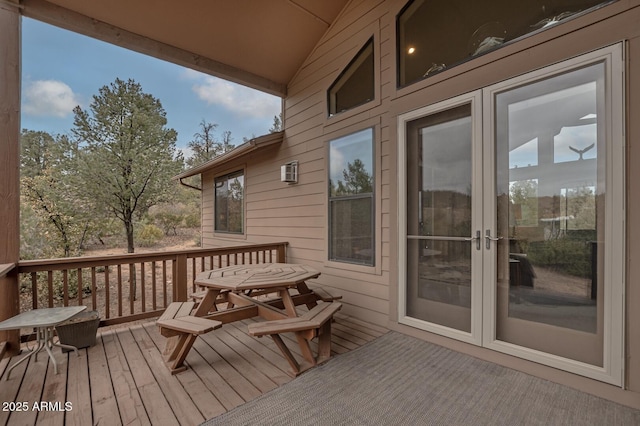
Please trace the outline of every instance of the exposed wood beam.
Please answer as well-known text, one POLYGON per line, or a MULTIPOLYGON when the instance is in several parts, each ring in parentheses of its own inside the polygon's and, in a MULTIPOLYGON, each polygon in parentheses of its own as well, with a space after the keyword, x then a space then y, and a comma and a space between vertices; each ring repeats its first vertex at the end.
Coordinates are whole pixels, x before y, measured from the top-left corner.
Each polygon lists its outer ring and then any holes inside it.
POLYGON ((10 7, 8 8, 13 8, 22 9, 23 7, 20 3, 19 5, 19 0, 0 0, 0 7, 5 8, 10 7))
POLYGON ((22 4, 24 16, 31 18, 97 39, 135 51, 193 69, 281 97, 285 97, 287 92, 286 85, 224 63, 136 34, 42 0, 23 0, 22 4))

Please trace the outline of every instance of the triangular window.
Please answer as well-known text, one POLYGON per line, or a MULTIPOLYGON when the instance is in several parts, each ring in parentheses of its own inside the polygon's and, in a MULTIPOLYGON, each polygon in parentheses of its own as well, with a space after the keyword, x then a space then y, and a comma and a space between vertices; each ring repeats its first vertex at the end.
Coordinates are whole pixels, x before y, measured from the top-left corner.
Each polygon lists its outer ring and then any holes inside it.
POLYGON ((375 94, 374 83, 373 38, 371 38, 347 66, 330 87, 328 91, 329 116, 351 109, 374 99, 375 94))

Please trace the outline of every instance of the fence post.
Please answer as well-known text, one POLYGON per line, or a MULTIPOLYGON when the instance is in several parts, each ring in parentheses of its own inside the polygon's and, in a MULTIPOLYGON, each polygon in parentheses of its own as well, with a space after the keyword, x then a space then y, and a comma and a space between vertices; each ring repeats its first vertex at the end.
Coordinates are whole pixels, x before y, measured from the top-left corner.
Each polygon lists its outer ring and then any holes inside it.
POLYGON ((187 280, 187 254, 180 254, 176 256, 173 271, 173 277, 174 283, 173 290, 174 292, 173 297, 173 301, 187 301, 187 289, 188 285, 187 280))

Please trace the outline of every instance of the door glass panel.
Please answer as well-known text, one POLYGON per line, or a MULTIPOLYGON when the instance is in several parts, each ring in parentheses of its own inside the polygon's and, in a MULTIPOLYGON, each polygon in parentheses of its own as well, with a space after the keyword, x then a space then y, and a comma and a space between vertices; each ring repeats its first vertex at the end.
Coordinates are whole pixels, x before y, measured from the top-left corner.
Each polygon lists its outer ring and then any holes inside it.
POLYGON ((599 63, 578 70, 501 93, 496 96, 496 124, 497 230, 500 237, 497 254, 498 290, 497 339, 596 365, 602 365, 603 344, 602 333, 602 284, 603 261, 605 181, 604 104, 604 64, 599 63))
POLYGON ((471 235, 472 140, 471 105, 466 105, 415 120, 407 124, 407 198, 408 202, 407 229, 407 316, 468 332, 471 332, 471 242, 467 240, 471 235))

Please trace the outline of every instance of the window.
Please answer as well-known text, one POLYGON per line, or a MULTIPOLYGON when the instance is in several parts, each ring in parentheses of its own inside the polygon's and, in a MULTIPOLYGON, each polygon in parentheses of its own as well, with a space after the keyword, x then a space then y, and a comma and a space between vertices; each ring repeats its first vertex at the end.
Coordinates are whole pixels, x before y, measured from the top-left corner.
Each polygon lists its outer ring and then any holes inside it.
POLYGON ((375 183, 373 166, 374 162, 373 149, 373 129, 369 128, 331 141, 329 157, 330 166, 329 187, 329 227, 330 231, 329 254, 329 260, 374 266, 374 191, 375 183))
POLYGON ((482 2, 465 2, 462 8, 458 3, 442 0, 427 1, 423 0, 413 0, 404 7, 397 17, 398 86, 404 86, 428 77, 469 59, 497 48, 508 42, 540 29, 547 28, 585 11, 610 2, 599 0, 561 0, 550 3, 542 0, 527 0, 515 2, 508 2, 493 0, 482 2))
POLYGON ((371 38, 329 88, 328 92, 329 116, 348 110, 372 100, 375 98, 374 81, 373 38, 371 38))
POLYGON ((244 212, 244 175, 243 171, 238 171, 227 175, 219 177, 215 179, 215 232, 221 232, 243 234, 244 212))

